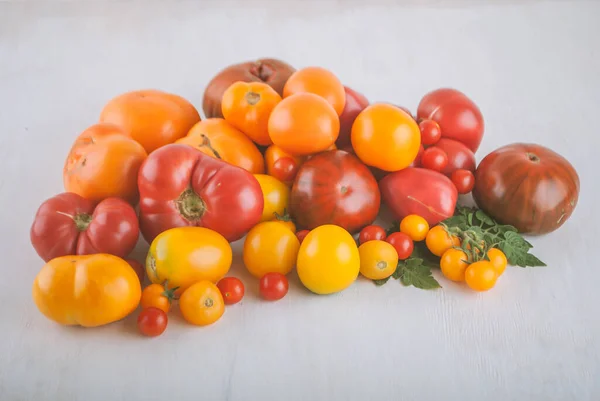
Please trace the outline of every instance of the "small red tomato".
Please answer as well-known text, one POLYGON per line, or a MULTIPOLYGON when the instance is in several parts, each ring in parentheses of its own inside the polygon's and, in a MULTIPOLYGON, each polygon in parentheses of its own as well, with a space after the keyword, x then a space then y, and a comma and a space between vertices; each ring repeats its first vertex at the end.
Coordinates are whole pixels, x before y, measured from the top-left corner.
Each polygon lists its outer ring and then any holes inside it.
POLYGON ((264 275, 260 280, 260 295, 266 300, 274 301, 283 298, 287 293, 289 288, 289 284, 286 276, 280 273, 272 272, 264 275))
POLYGON ((139 315, 137 321, 138 327, 141 333, 147 336, 152 337, 158 336, 164 332, 167 326, 168 320, 167 314, 162 310, 154 307, 150 307, 142 310, 139 315))
POLYGON ((448 157, 446 153, 441 149, 437 147, 433 146, 424 150, 421 159, 421 163, 422 167, 431 170, 440 172, 447 166, 448 162, 448 157))
POLYGON ((419 124, 421 135, 421 143, 424 145, 432 145, 436 143, 440 140, 442 136, 441 129, 438 123, 433 120, 423 119, 419 124))
POLYGON ((459 194, 466 194, 472 191, 474 187, 475 183, 475 179, 474 175, 471 171, 463 169, 458 169, 453 172, 451 176, 451 180, 456 187, 459 194))
POLYGON ((300 243, 302 243, 302 242, 306 236, 311 231, 307 230, 301 230, 297 232, 296 231, 296 235, 300 243))
POLYGON ((398 260, 404 260, 408 258, 412 254, 414 247, 414 243, 412 239, 406 234, 401 232, 396 232, 389 235, 385 240, 385 241, 389 243, 396 249, 398 256, 398 260))
POLYGON ((359 238, 359 243, 362 244, 369 241, 376 240, 384 240, 386 237, 386 231, 382 227, 375 225, 370 225, 365 227, 360 231, 359 238))
POLYGON ((242 281, 235 277, 226 277, 218 281, 217 285, 223 297, 224 303, 227 305, 232 305, 237 303, 243 298, 245 291, 242 281))
POLYGON ((283 157, 276 160, 273 164, 273 168, 272 173, 274 177, 283 182, 288 182, 293 180, 296 174, 298 169, 298 165, 292 158, 288 157, 283 157))

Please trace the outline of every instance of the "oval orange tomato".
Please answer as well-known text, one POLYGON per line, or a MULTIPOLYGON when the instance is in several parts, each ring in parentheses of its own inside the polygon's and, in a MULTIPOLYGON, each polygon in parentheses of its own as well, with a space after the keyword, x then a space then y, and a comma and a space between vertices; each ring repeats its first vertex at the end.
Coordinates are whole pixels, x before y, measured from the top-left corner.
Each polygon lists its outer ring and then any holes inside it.
POLYGON ((334 109, 337 115, 341 115, 345 107, 346 97, 344 87, 340 80, 330 71, 321 67, 313 67, 304 68, 296 71, 290 76, 285 85, 283 91, 284 98, 299 93, 313 93, 325 99, 334 109))

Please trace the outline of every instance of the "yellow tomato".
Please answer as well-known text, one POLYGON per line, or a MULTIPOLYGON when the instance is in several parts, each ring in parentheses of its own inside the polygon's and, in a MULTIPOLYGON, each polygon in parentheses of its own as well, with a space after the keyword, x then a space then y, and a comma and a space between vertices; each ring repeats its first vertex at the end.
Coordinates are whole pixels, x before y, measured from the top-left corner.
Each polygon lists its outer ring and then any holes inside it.
POLYGON ((167 230, 157 236, 151 244, 146 261, 146 271, 148 276, 153 283, 162 284, 167 281, 170 288, 179 287, 176 292, 180 294, 191 285, 201 280, 216 282, 227 274, 232 262, 232 250, 230 244, 221 234, 207 228, 199 227, 179 227, 167 230))
POLYGON ((360 268, 360 261, 359 252, 354 238, 343 228, 333 225, 322 225, 310 231, 304 239, 298 252, 297 267, 298 276, 305 287, 316 294, 329 294, 341 291, 350 286, 357 278, 360 268))
POLYGON ((292 270, 295 265, 300 245, 299 241, 294 232, 279 222, 271 221, 260 223, 252 228, 246 237, 243 248, 243 260, 246 267, 253 276, 259 278, 267 273, 276 272, 286 275, 292 270))
POLYGON ((179 300, 179 304, 180 310, 185 320, 192 324, 203 326, 209 325, 220 319, 224 313, 225 307, 224 301, 221 292, 215 284, 206 280, 202 280, 188 287, 182 294, 179 300))
POLYGON ((406 234, 414 241, 421 241, 425 239, 429 230, 429 225, 427 221, 422 217, 416 214, 412 214, 407 216, 403 218, 400 224, 400 231, 406 234))
POLYGON ((476 291, 487 291, 495 286, 498 276, 495 267, 488 261, 483 260, 470 264, 465 272, 465 281, 470 288, 476 291))
POLYGON ((465 281, 465 272, 468 266, 468 257, 466 253, 459 249, 450 248, 444 252, 440 260, 440 267, 442 272, 445 277, 452 281, 461 282, 465 281))
POLYGON ((442 256, 446 250, 451 248, 460 246, 460 239, 455 236, 450 237, 443 226, 437 225, 429 230, 426 236, 426 246, 434 255, 438 256, 442 256))
POLYGON ((488 249, 487 255, 491 263, 494 267, 498 276, 502 275, 507 265, 507 259, 504 253, 500 249, 494 248, 488 249))
POLYGON ((360 245, 358 249, 360 257, 360 273, 367 278, 374 280, 378 280, 386 278, 390 276, 395 272, 398 262, 398 253, 392 245, 382 240, 371 240, 360 245))
POLYGON ((93 327, 107 324, 124 318, 136 309, 139 303, 141 295, 140 283, 137 275, 131 266, 121 258, 106 254, 95 254, 79 256, 63 256, 50 260, 41 270, 35 278, 32 291, 33 299, 40 312, 50 319, 62 325, 78 325, 86 327, 93 327))
POLYGON ((276 178, 265 174, 255 174, 254 176, 260 184, 264 199, 264 207, 261 222, 273 220, 278 215, 283 216, 288 208, 290 191, 290 188, 276 178))

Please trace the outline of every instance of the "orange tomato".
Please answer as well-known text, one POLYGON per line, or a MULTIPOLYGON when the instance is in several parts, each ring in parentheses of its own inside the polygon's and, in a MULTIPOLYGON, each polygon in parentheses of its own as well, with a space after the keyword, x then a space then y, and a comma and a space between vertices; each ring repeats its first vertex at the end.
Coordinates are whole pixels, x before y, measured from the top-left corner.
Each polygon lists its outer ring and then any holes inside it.
POLYGON ((187 136, 176 141, 176 143, 189 145, 212 157, 221 159, 231 164, 242 168, 254 174, 260 174, 264 173, 264 160, 262 155, 255 144, 245 135, 222 118, 211 118, 199 122, 192 127, 187 136))
POLYGON ((268 84, 260 82, 251 82, 249 83, 240 81, 233 84, 227 89, 223 95, 221 106, 223 116, 227 122, 244 133, 255 142, 261 145, 268 145, 272 143, 268 131, 268 123, 269 117, 273 109, 281 100, 281 96, 272 88, 268 84))
POLYGON ((339 118, 332 106, 323 98, 311 93, 298 93, 283 99, 273 110, 269 119, 268 130, 273 143, 288 153, 295 155, 308 155, 325 150, 334 144, 339 134, 340 123, 339 118))
POLYGON ((437 256, 442 256, 445 251, 451 248, 460 246, 460 239, 455 236, 450 237, 446 231, 440 224, 431 228, 428 232, 426 236, 426 244, 427 248, 431 251, 431 253, 437 256))
POLYGON ((498 276, 495 267, 488 261, 483 260, 470 264, 465 272, 465 281, 470 288, 476 291, 487 291, 495 286, 498 276))
POLYGON ((140 302, 142 309, 144 309, 152 307, 160 309, 166 313, 168 313, 170 309, 172 301, 175 299, 175 292, 176 288, 171 289, 165 288, 165 286, 158 284, 151 284, 143 289, 140 302))
POLYGON ((338 116, 342 114, 345 106, 346 98, 344 86, 334 73, 328 70, 320 67, 306 67, 295 72, 290 76, 285 85, 283 91, 284 98, 299 93, 312 93, 322 97, 331 104, 338 116))
POLYGON ((120 197, 133 204, 137 202, 139 196, 137 182, 138 171, 147 154, 143 147, 129 136, 119 127, 109 124, 97 124, 90 127, 80 134, 72 146, 65 162, 63 172, 64 187, 66 191, 75 193, 87 199, 97 202, 109 197, 120 197))
POLYGON ((215 284, 207 280, 203 280, 195 283, 186 289, 182 294, 179 300, 179 304, 180 310, 185 320, 194 325, 205 326, 213 323, 220 319, 224 313, 225 307, 224 300, 220 291, 215 284))
POLYGON ((271 145, 266 150, 264 155, 265 159, 267 174, 276 178, 288 186, 291 185, 299 168, 307 158, 304 156, 295 156, 288 153, 276 145, 271 145))
POLYGON ((469 265, 467 255, 463 250, 451 248, 444 252, 440 260, 440 267, 442 272, 445 277, 453 281, 460 282, 465 281, 465 272, 469 265))
POLYGON ((429 231, 429 225, 426 219, 416 214, 411 214, 413 215, 408 215, 403 218, 400 224, 400 232, 407 234, 413 241, 420 241, 425 240, 429 231))
POLYGON ((419 126, 408 113, 390 104, 376 103, 369 106, 358 115, 352 126, 351 135, 352 146, 356 154, 365 164, 390 172, 401 170, 409 166, 416 158, 421 144, 419 126))
POLYGON ((505 254, 499 249, 495 248, 488 249, 487 255, 491 263, 494 267, 498 276, 502 275, 506 268, 508 262, 505 254))
POLYGON ((100 122, 112 123, 121 127, 143 146, 148 153, 185 136, 193 125, 200 121, 200 117, 194 106, 185 99, 177 95, 157 90, 138 90, 119 95, 108 102, 101 112, 100 122))

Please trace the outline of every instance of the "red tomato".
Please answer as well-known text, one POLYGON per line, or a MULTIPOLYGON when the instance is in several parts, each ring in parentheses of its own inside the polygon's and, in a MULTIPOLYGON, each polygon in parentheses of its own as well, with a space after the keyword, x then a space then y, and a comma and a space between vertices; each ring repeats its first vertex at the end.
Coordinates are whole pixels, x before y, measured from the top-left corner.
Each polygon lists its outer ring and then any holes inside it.
POLYGON ((466 170, 460 169, 454 171, 451 176, 452 181, 456 187, 459 194, 466 194, 472 191, 474 187, 475 183, 475 178, 473 172, 466 170))
POLYGON ((421 164, 423 168, 440 172, 447 166, 448 162, 448 157, 446 153, 435 145, 424 150, 421 160, 421 164))
POLYGON ((156 150, 147 158, 140 169, 138 180, 140 195, 140 225, 143 236, 149 244, 160 233, 170 228, 188 226, 196 226, 209 228, 224 236, 230 242, 240 239, 248 230, 261 220, 264 203, 262 191, 257 180, 250 172, 209 156, 187 145, 170 144, 156 150))
POLYGON ((427 119, 423 119, 419 124, 421 135, 421 143, 424 145, 432 145, 439 141, 441 137, 441 129, 437 122, 427 119))
POLYGON ((280 273, 272 272, 264 275, 260 280, 260 285, 259 290, 260 294, 264 299, 272 301, 278 300, 284 297, 287 293, 289 288, 289 284, 286 276, 280 273))
POLYGON ((272 174, 273 176, 283 182, 287 182, 292 181, 296 174, 298 169, 298 165, 292 158, 288 157, 284 157, 277 160, 273 163, 272 174))
POLYGON ((226 277, 218 281, 217 285, 223 297, 224 302, 226 305, 230 305, 238 303, 243 298, 245 291, 242 281, 235 277, 226 277))
POLYGON ((307 230, 301 230, 297 232, 296 231, 296 235, 301 245, 302 242, 306 236, 311 231, 307 230))
POLYGON ((415 159, 411 165, 409 166, 412 167, 422 167, 422 157, 424 150, 423 144, 422 146, 421 144, 417 155, 415 159))
POLYGON ((97 204, 74 193, 66 192, 53 197, 47 200, 39 207, 30 230, 30 239, 37 253, 46 262, 58 256, 104 253, 112 254, 121 257, 125 257, 132 251, 136 244, 139 236, 139 228, 136 212, 130 204, 119 198, 108 198, 97 204))
POLYGON ((367 98, 361 94, 347 87, 344 87, 346 98, 345 106, 341 115, 340 116, 340 130, 339 135, 336 141, 336 145, 338 149, 351 145, 350 137, 352 125, 358 114, 368 106, 369 102, 367 98))
POLYGON ((363 228, 359 235, 359 243, 362 244, 369 241, 376 240, 384 240, 386 237, 386 231, 382 227, 375 225, 371 225, 363 228))
POLYGON ((166 313, 162 310, 154 307, 150 307, 142 310, 139 315, 137 321, 138 327, 141 333, 147 336, 152 337, 158 336, 162 334, 165 330, 167 326, 168 322, 168 318, 166 313))
POLYGON ((435 147, 436 147, 442 150, 447 154, 448 162, 446 166, 442 171, 443 174, 450 177, 453 172, 458 169, 465 169, 474 172, 476 167, 476 161, 474 153, 465 145, 455 140, 443 138, 436 143, 435 147))
POLYGON ((406 234, 401 232, 396 232, 389 235, 385 240, 387 242, 391 244, 396 250, 398 254, 398 259, 403 260, 407 259, 412 253, 414 249, 414 243, 412 239, 406 234))

